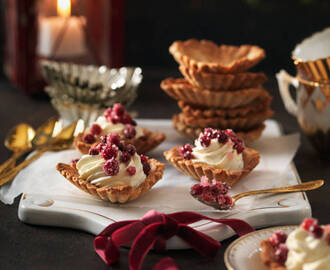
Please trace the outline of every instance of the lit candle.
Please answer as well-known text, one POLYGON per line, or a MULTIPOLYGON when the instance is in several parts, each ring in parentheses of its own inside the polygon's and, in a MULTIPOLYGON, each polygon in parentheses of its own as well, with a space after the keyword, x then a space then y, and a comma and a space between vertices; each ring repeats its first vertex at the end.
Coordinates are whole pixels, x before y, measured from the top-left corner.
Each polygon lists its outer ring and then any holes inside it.
POLYGON ((39 20, 39 29, 38 52, 40 56, 60 58, 75 57, 86 54, 85 37, 83 27, 86 22, 85 17, 79 17, 71 16, 71 4, 70 0, 57 0, 57 14, 60 16, 42 17, 39 20))

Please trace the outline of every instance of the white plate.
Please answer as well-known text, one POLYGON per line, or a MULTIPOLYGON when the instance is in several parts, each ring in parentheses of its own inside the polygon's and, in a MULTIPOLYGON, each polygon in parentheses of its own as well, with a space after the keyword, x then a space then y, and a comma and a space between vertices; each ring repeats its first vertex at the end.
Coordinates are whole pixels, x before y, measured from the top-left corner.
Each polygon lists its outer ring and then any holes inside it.
MULTIPOLYGON (((67 227, 83 230, 96 235, 112 222, 124 220, 139 219, 149 210, 153 209, 160 212, 168 213, 182 211, 194 211, 215 218, 234 218, 243 219, 255 228, 282 225, 298 224, 305 218, 311 216, 311 209, 305 193, 300 193, 252 196, 239 200, 232 211, 219 211, 205 205, 192 198, 189 193, 190 188, 196 181, 178 171, 168 163, 162 179, 147 193, 138 199, 123 205, 114 205, 97 199, 78 189, 70 183, 53 168, 59 162, 69 162, 72 158, 77 158, 78 152, 73 149, 58 153, 46 153, 39 159, 24 170, 23 169, 12 184, 17 186, 20 182, 24 187, 23 194, 19 205, 18 214, 20 221, 32 224, 67 227)), ((255 146, 261 151, 261 162, 255 170, 232 188, 231 194, 236 194, 243 191, 299 184, 301 182, 293 164, 288 163, 292 157, 286 161, 289 168, 281 168, 281 161, 284 157, 283 152, 276 143, 281 134, 279 124, 272 120, 268 120, 262 138, 255 146), (278 175, 278 171, 283 171, 282 175, 278 175)), ((162 162, 167 163, 164 157, 163 152, 177 145, 188 142, 173 129, 171 120, 140 120, 138 124, 149 129, 165 132, 167 137, 166 141, 149 154, 162 162)), ((219 241, 233 236, 234 232, 228 227, 214 223, 203 221, 191 226, 219 241)), ((189 247, 178 237, 174 237, 167 242, 168 249, 183 249, 189 247)), ((297 136, 291 136, 285 145, 285 149, 297 147, 297 136)))
POLYGON ((277 226, 279 227, 274 227, 256 231, 248 234, 239 238, 232 243, 230 245, 226 250, 224 256, 225 264, 228 270, 267 270, 268 268, 264 266, 261 260, 260 255, 260 242, 268 238, 273 232, 281 230, 288 234, 299 226, 277 226))

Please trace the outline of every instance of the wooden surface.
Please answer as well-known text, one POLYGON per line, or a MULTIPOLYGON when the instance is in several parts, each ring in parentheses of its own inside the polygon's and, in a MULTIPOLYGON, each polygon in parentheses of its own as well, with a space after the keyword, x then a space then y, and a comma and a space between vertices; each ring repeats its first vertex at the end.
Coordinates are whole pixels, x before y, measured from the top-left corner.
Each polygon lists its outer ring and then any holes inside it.
MULTIPOLYGON (((1 264, 0 269, 109 269, 96 254, 93 249, 93 235, 83 232, 60 228, 32 226, 21 223, 17 216, 17 209, 19 201, 18 197, 13 205, 5 205, 0 202, 0 258, 1 264)), ((56 114, 46 97, 32 98, 27 97, 11 86, 3 77, 0 81, 0 118, 1 124, 0 141, 3 142, 5 136, 10 127, 20 122, 26 122, 36 127, 50 117, 56 114)), ((330 190, 328 182, 330 178, 330 161, 320 160, 305 137, 302 136, 301 145, 294 160, 299 174, 302 180, 325 179, 327 183, 320 190, 309 192, 308 197, 311 203, 313 216, 319 219, 321 223, 330 223, 330 202, 329 198, 330 190)), ((141 118, 170 118, 172 114, 179 111, 175 101, 166 96, 159 88, 160 81, 170 75, 177 75, 176 71, 171 72, 163 71, 144 71, 144 79, 139 89, 139 97, 130 109, 136 110, 141 118)), ((151 269, 157 261, 165 256, 171 256, 181 269, 225 269, 223 255, 226 248, 235 238, 235 237, 222 242, 222 248, 218 253, 215 259, 211 260, 203 257, 191 250, 181 251, 171 251, 164 254, 152 252, 145 259, 142 269, 151 269)), ((274 118, 282 124, 284 133, 299 132, 299 127, 295 119, 286 112, 280 99, 273 74, 265 86, 274 97, 272 107, 276 112, 274 118)), ((110 269, 128 269, 128 256, 129 250, 121 247, 121 261, 110 269)), ((0 150, 0 163, 9 157, 10 152, 1 143, 0 150)))

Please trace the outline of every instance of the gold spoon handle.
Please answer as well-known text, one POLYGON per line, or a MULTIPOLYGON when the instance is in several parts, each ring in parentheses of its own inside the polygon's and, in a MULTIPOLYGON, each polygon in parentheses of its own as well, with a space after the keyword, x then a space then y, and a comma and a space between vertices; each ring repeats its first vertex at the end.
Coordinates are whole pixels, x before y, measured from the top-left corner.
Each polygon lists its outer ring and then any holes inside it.
POLYGON ((1 177, 0 182, 0 187, 6 183, 14 179, 14 178, 18 173, 21 170, 26 167, 35 160, 39 158, 44 152, 54 150, 65 150, 63 149, 68 148, 69 145, 63 145, 59 146, 52 146, 40 148, 38 152, 37 152, 31 157, 22 162, 17 166, 7 172, 4 176, 0 176, 1 177))
POLYGON ((32 150, 32 148, 28 148, 28 149, 23 150, 15 152, 14 152, 10 158, 0 165, 0 176, 5 174, 8 173, 8 170, 13 168, 14 167, 17 160, 25 154, 32 150))
POLYGON ((234 202, 244 197, 254 195, 269 193, 286 193, 302 191, 314 190, 320 187, 324 184, 324 180, 313 180, 315 181, 305 182, 297 185, 285 187, 269 189, 261 190, 249 191, 238 194, 233 196, 232 198, 234 202))

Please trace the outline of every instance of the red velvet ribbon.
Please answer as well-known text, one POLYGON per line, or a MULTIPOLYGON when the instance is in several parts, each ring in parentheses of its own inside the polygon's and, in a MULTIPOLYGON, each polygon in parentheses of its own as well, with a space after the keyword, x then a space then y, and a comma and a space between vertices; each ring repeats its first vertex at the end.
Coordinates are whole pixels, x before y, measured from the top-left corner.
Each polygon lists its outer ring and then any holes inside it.
MULTIPOLYGON (((203 220, 208 220, 213 222, 220 223, 230 226, 239 236, 246 234, 254 230, 248 223, 238 219, 215 219, 193 212, 179 212, 168 214, 159 213, 155 210, 151 210, 139 220, 130 220, 117 222, 112 224, 107 227, 98 235, 94 238, 94 247, 97 254, 102 258, 105 263, 110 264, 117 262, 121 256, 117 247, 131 243, 131 249, 129 255, 129 264, 131 270, 139 270, 142 263, 149 250, 153 247, 157 250, 166 250, 166 240, 176 235, 201 254, 208 257, 214 257, 221 246, 221 244, 205 234, 192 228, 187 225, 203 220)), ((162 260, 153 268, 157 270, 164 269, 177 269, 176 265, 168 260, 162 260)))

